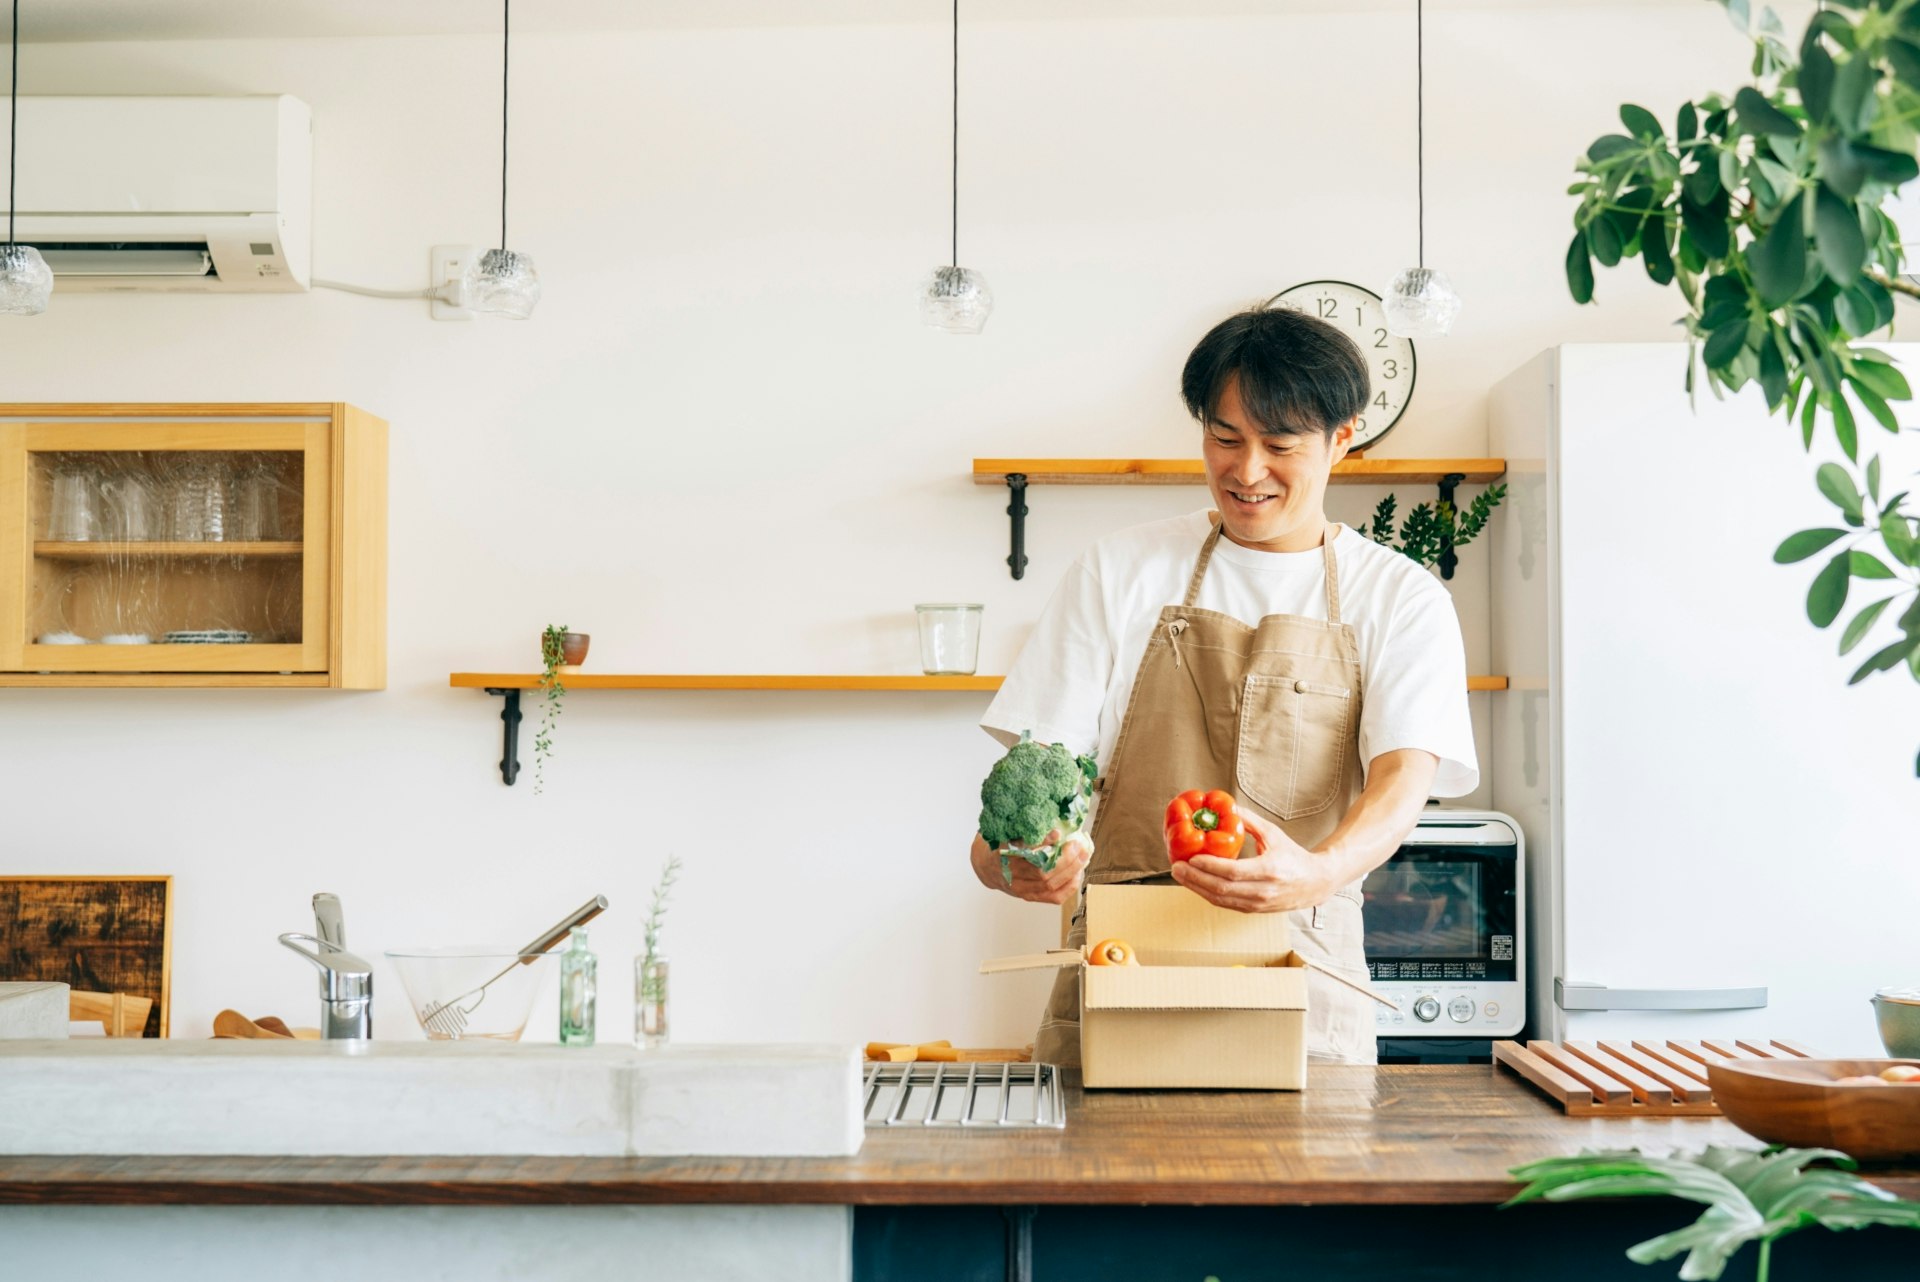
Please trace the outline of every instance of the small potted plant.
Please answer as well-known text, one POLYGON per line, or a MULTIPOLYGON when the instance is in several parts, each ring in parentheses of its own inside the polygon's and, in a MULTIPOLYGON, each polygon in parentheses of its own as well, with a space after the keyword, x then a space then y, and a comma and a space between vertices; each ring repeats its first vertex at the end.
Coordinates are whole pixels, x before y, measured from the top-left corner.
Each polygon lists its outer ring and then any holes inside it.
POLYGON ((551 754, 553 727, 563 708, 564 685, 560 674, 578 671, 587 654, 590 635, 569 632, 566 625, 549 625, 543 631, 541 639, 542 673, 539 686, 545 694, 540 722, 535 735, 535 794, 541 794, 544 783, 544 763, 551 754))

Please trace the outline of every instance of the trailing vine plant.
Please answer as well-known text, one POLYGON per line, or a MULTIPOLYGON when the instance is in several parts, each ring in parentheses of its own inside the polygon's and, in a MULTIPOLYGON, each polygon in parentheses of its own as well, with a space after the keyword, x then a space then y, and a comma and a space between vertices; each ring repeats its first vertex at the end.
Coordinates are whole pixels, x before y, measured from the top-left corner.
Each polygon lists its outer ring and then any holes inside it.
POLYGON ((1901 429, 1890 403, 1912 399, 1910 385, 1887 354, 1856 343, 1893 322, 1895 293, 1920 298, 1920 289, 1904 277, 1898 230, 1881 205, 1920 173, 1920 0, 1835 0, 1812 17, 1796 49, 1788 46, 1778 16, 1740 0, 1716 0, 1753 45, 1752 84, 1680 104, 1670 133, 1657 115, 1635 104, 1619 108, 1624 132, 1601 135, 1577 163, 1575 230, 1564 267, 1576 303, 1595 298, 1594 263, 1608 268, 1637 255, 1655 284, 1675 286, 1686 303, 1689 352, 1685 383, 1691 398, 1699 366, 1716 397, 1757 383, 1770 410, 1797 424, 1807 449, 1823 416, 1849 463, 1820 465, 1815 484, 1840 513, 1837 527, 1797 532, 1783 541, 1773 559, 1784 565, 1828 554, 1807 592, 1806 611, 1814 626, 1827 629, 1844 613, 1856 579, 1865 591, 1894 585, 1894 593, 1865 603, 1841 631, 1840 653, 1849 654, 1888 616, 1897 632, 1860 662, 1849 683, 1904 665, 1920 682, 1920 518, 1903 489, 1882 501, 1879 456, 1860 454, 1863 419, 1895 434, 1901 429))
POLYGON ((563 710, 564 685, 559 678, 558 668, 564 663, 564 638, 568 630, 567 625, 549 625, 543 630, 541 643, 543 670, 539 686, 545 694, 535 738, 535 794, 543 793, 544 765, 552 750, 552 736, 555 723, 563 710))
POLYGON ((1456 550, 1466 545, 1482 532, 1492 512, 1506 496, 1507 486, 1502 483, 1492 485, 1472 500, 1463 516, 1452 502, 1443 500, 1433 504, 1422 502, 1410 509, 1400 526, 1396 540, 1394 521, 1397 509, 1397 496, 1388 493, 1377 505, 1369 527, 1361 532, 1375 542, 1400 552, 1427 568, 1432 568, 1448 547, 1456 550))

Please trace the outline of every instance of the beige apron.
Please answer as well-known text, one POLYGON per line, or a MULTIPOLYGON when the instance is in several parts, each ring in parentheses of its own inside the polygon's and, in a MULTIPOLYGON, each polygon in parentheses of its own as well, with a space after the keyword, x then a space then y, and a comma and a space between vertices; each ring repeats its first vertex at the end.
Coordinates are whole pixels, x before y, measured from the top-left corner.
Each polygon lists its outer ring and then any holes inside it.
MULTIPOLYGON (((1203 544, 1183 604, 1163 608, 1137 672, 1117 743, 1098 788, 1088 882, 1171 881, 1164 834, 1165 805, 1182 790, 1222 787, 1309 850, 1330 835, 1362 790, 1363 774, 1356 738, 1362 691, 1356 635, 1341 619, 1334 543, 1341 527, 1330 523, 1324 541, 1327 620, 1280 614, 1264 616, 1256 627, 1194 605, 1222 528, 1217 522, 1203 544)), ((1368 998, 1326 977, 1309 973, 1308 1051, 1311 1058, 1346 1063, 1375 1063, 1373 1016, 1368 998)), ((1317 907, 1289 912, 1294 946, 1302 955, 1358 980, 1367 981, 1359 881, 1317 907)), ((1079 977, 1064 971, 1056 982, 1036 1039, 1036 1060, 1065 1065, 1079 1064, 1079 977)), ((1065 942, 1074 948, 1086 943, 1083 900, 1065 942)))

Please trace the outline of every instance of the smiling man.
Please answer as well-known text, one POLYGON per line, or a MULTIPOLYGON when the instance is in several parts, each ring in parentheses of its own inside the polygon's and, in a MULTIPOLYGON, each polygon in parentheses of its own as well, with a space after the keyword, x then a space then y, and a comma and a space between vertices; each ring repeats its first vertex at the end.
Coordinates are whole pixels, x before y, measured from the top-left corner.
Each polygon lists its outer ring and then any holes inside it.
MULTIPOLYGON (((1023 733, 1096 756, 1100 769, 1090 842, 1071 841, 1051 875, 1014 858, 1012 885, 1003 884, 998 854, 976 834, 970 860, 982 884, 1031 901, 1062 903, 1078 899, 1082 882, 1174 881, 1224 908, 1290 914, 1295 948, 1333 970, 1365 980, 1360 884, 1410 833, 1428 796, 1459 796, 1478 786, 1462 638, 1449 593, 1414 561, 1327 520, 1324 490, 1369 396, 1365 361, 1340 330, 1290 310, 1251 310, 1227 319, 1202 338, 1183 369, 1182 396, 1202 431, 1202 454, 1214 510, 1125 529, 1098 542, 1070 567, 982 723, 1008 745, 1023 733), (1162 830, 1165 806, 1179 791, 1224 788, 1237 798, 1254 841, 1237 861, 1204 856, 1170 867, 1162 830)), ((1323 1062, 1372 1063, 1375 1057, 1371 1003, 1332 979, 1310 975, 1308 1055, 1323 1062)), ((1078 1064, 1078 977, 1062 974, 1036 1035, 1037 1060, 1078 1064)), ((1074 913, 1070 945, 1085 943, 1083 908, 1074 913)))

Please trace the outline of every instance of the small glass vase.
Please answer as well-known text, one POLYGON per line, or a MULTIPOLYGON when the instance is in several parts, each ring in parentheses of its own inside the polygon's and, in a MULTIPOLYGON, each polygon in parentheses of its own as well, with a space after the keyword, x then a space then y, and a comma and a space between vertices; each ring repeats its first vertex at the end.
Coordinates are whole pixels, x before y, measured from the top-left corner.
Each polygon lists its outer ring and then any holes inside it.
POLYGON ((643 955, 635 960, 635 1043, 638 1048, 651 1049, 665 1046, 669 1040, 669 989, 670 967, 669 959, 661 955, 643 955))

